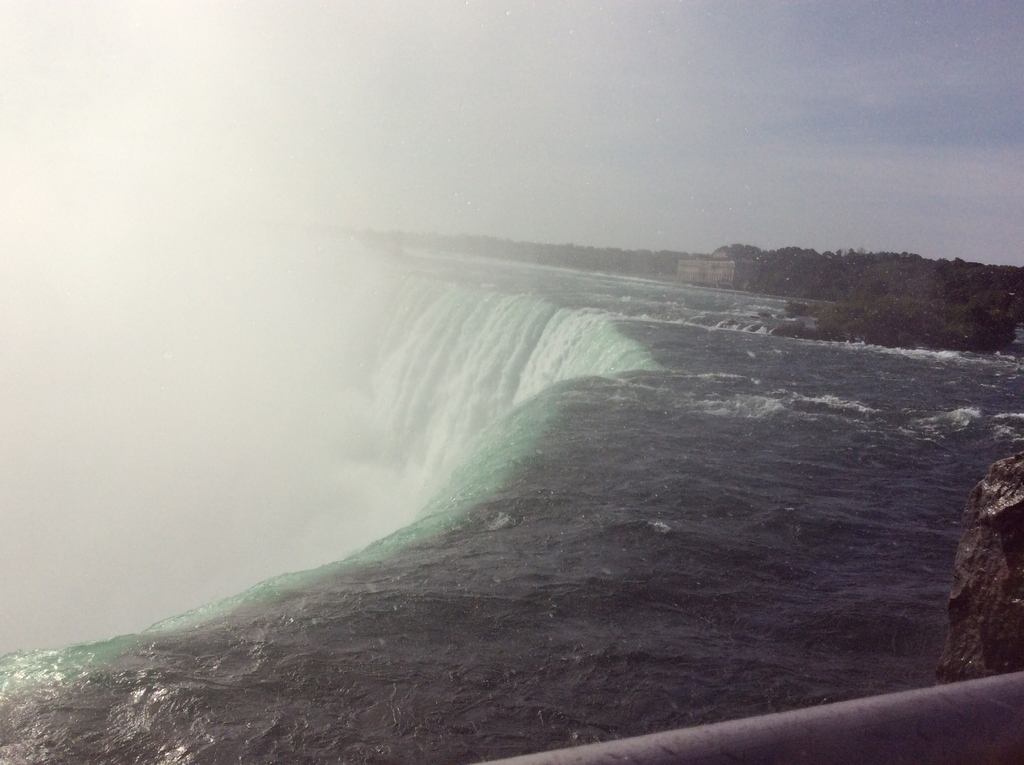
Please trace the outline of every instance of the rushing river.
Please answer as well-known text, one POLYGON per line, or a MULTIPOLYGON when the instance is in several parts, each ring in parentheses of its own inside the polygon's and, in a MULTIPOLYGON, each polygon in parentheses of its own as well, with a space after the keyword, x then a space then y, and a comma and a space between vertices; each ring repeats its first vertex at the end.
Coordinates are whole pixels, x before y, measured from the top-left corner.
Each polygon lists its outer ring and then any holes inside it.
POLYGON ((724 291, 459 258, 410 254, 383 265, 390 291, 373 363, 366 366, 362 458, 376 490, 406 497, 417 520, 355 555, 312 571, 272 579, 234 598, 166 621, 147 632, 57 651, 23 651, 0 659, 0 763, 462 763, 930 685, 945 632, 945 605, 964 501, 991 461, 1019 450, 1024 439, 1024 378, 1017 356, 898 350, 772 337, 763 317, 782 313, 783 301, 724 291))

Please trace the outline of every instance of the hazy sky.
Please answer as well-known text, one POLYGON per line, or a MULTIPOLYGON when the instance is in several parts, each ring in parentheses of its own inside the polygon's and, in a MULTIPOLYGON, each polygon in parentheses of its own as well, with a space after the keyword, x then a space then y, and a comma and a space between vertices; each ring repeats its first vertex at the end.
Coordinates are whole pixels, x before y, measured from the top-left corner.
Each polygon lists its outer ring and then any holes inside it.
POLYGON ((0 5, 0 234, 10 236, 64 219, 141 223, 175 214, 483 234, 530 240, 705 251, 726 243, 906 250, 928 255, 1024 265, 1024 5, 1014 2, 453 2, 251 2, 8 2, 0 5))

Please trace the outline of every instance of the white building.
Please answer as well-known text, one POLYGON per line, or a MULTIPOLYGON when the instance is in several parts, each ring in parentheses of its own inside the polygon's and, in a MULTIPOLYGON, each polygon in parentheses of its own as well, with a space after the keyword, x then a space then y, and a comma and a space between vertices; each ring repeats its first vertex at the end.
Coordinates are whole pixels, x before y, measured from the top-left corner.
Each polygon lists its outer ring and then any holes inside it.
POLYGON ((677 279, 688 283, 724 287, 732 286, 735 273, 735 261, 720 257, 710 257, 698 258, 693 257, 689 258, 680 258, 677 264, 677 279))

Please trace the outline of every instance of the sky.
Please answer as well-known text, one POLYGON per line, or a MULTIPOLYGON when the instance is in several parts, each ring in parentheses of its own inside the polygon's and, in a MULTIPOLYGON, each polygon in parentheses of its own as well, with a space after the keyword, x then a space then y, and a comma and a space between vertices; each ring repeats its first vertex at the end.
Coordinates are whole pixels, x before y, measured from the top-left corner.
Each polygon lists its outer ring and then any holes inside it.
POLYGON ((321 565, 407 523, 416 493, 366 456, 375 452, 368 370, 391 295, 379 263, 337 244, 344 228, 481 234, 529 241, 706 252, 728 243, 902 252, 1024 266, 1024 4, 1007 2, 450 2, 0 1, 0 581, 0 653, 111 637, 238 592, 270 575, 321 565))
POLYGON ((56 226, 147 227, 157 220, 227 220, 460 233, 600 246, 708 251, 725 244, 907 251, 938 257, 1024 265, 1024 5, 1011 2, 547 2, 68 2, 5 2, 0 6, 0 233, 9 239, 56 226))

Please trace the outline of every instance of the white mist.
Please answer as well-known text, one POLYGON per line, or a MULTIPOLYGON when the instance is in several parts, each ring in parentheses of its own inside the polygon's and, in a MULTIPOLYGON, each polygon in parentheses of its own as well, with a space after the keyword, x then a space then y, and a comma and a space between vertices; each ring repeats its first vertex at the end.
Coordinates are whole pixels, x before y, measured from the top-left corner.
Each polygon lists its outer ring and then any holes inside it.
POLYGON ((395 492, 396 470, 374 458, 379 444, 370 412, 370 374, 393 280, 381 266, 338 237, 312 237, 297 231, 244 233, 234 230, 123 239, 50 240, 7 260, 0 290, 0 575, 5 583, 0 599, 0 653, 110 637, 237 592, 265 578, 330 562, 411 520, 418 500, 395 492))

